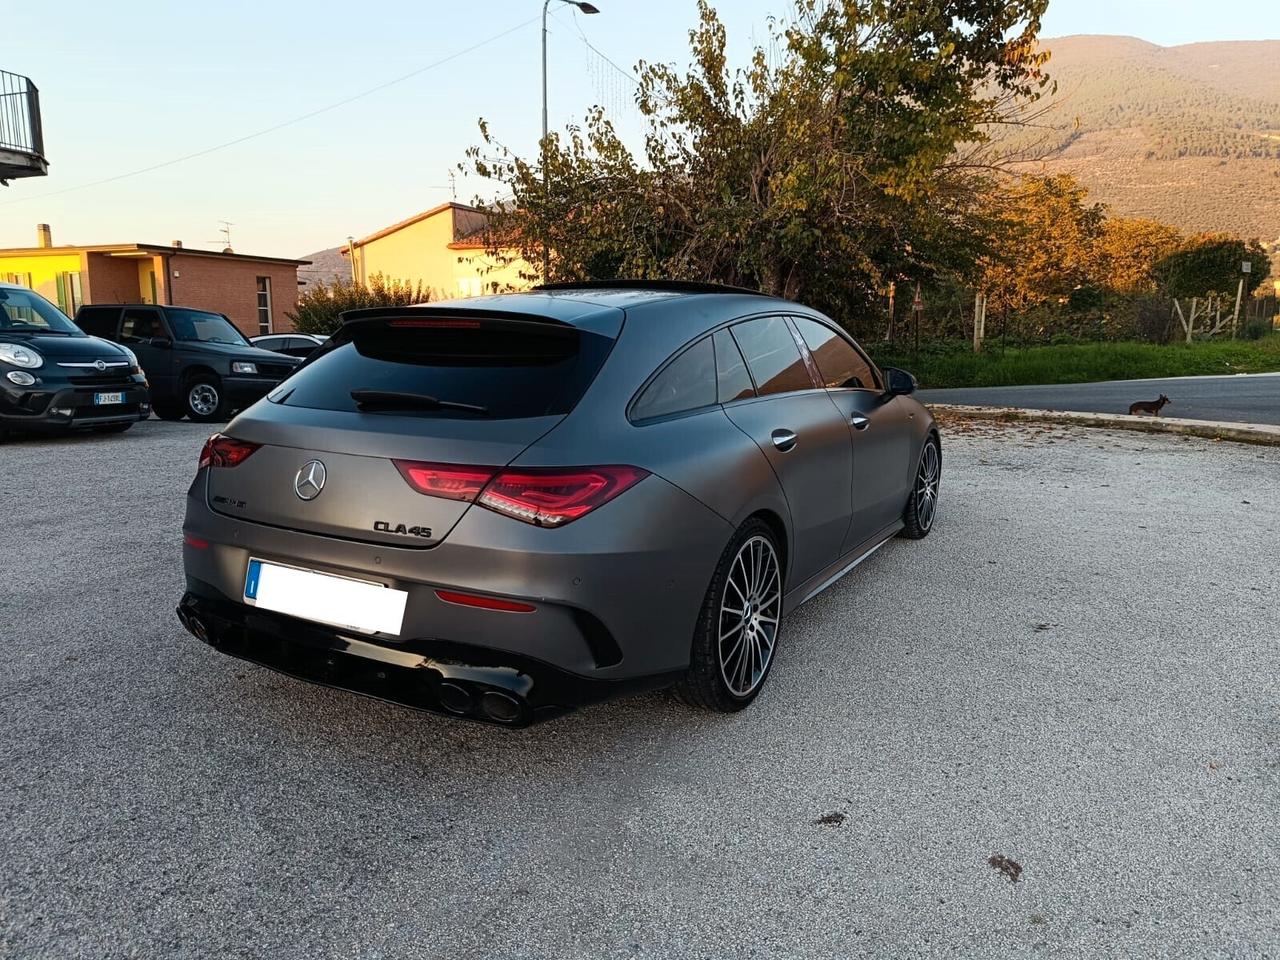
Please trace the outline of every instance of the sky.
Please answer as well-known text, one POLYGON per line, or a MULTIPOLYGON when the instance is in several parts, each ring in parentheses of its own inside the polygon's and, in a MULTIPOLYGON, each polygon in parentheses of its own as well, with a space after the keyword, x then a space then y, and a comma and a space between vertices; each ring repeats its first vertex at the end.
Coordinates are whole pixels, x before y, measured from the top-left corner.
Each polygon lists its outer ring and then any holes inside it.
MULTIPOLYGON (((479 142, 477 120, 485 117, 498 140, 527 156, 535 148, 541 123, 539 0, 343 0, 220 0, 216 3, 168 2, 131 8, 89 0, 62 0, 54 18, 47 4, 4 3, 0 69, 27 75, 40 87, 49 175, 0 186, 0 247, 34 245, 35 223, 51 223, 55 244, 182 241, 192 247, 222 247, 221 221, 228 221, 237 252, 293 257, 341 244, 452 198, 467 203, 494 186, 456 172, 467 147, 479 142)), ((590 17, 554 0, 548 38, 550 126, 580 122, 590 105, 602 103, 630 138, 640 131, 629 72, 638 60, 685 63, 688 29, 696 20, 695 0, 594 0, 601 13, 590 17)), ((1165 46, 1206 40, 1280 38, 1273 0, 1050 0, 1042 37, 1087 33, 1128 34, 1165 46)), ((744 61, 753 42, 768 38, 770 18, 787 13, 787 0, 717 0, 737 63, 744 61)))

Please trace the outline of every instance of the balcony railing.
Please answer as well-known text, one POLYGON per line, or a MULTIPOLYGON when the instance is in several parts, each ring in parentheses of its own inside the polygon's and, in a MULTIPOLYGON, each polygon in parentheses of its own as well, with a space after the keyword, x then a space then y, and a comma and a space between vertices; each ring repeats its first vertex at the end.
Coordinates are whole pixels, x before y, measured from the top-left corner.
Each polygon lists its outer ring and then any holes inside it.
POLYGON ((0 178, 21 176, 42 175, 47 172, 42 131, 38 88, 26 77, 0 70, 0 178))

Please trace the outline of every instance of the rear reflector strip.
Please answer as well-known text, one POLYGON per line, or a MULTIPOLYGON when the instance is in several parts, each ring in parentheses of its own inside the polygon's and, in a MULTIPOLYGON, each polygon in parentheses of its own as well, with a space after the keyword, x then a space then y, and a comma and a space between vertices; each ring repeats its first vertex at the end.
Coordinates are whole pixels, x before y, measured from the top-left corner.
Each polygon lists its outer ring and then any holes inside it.
POLYGON ((439 599, 448 603, 498 611, 518 613, 528 613, 536 611, 536 607, 530 604, 484 596, 445 590, 436 590, 435 594, 439 599))
POLYGON ((207 549, 209 546, 209 541, 184 533, 183 539, 184 545, 197 549, 207 549))

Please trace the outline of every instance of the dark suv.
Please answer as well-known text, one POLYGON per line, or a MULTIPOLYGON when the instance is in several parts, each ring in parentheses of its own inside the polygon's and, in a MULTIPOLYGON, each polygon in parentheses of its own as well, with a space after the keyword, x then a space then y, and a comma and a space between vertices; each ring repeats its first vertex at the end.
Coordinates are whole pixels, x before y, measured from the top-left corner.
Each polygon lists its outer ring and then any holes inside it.
POLYGON ((161 419, 178 420, 184 416, 201 423, 228 419, 231 413, 258 400, 292 372, 301 361, 254 347, 224 315, 191 308, 142 304, 81 306, 75 322, 87 333, 128 346, 136 355, 150 383, 153 410, 161 419))

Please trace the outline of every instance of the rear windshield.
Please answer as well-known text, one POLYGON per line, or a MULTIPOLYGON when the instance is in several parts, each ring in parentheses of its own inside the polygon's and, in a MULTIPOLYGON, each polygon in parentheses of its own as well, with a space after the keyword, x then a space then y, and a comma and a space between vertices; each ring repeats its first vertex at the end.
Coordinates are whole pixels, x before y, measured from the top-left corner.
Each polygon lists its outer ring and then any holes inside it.
POLYGON ((508 324, 498 329, 431 329, 378 327, 358 334, 355 339, 315 358, 286 381, 270 398, 283 405, 343 411, 357 411, 432 418, 512 419, 565 414, 573 408, 597 373, 614 341, 607 337, 566 327, 520 330, 508 324), (361 408, 350 394, 353 390, 432 396, 446 405, 434 408, 407 403, 401 408, 387 401, 361 408), (452 408, 446 404, 464 404, 484 408, 484 412, 452 408))

